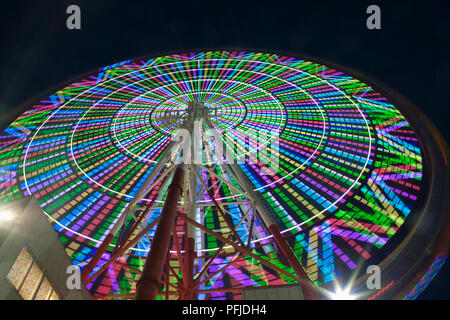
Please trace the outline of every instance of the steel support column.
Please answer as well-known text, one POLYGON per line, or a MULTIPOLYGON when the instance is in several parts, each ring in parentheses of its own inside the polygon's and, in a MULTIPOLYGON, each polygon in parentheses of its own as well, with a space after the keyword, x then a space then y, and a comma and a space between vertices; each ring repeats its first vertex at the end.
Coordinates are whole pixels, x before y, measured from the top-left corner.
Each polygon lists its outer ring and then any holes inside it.
POLYGON ((298 277, 305 280, 310 285, 301 285, 303 295, 305 300, 319 300, 320 296, 314 288, 315 286, 310 279, 303 269, 288 243, 287 243, 286 239, 283 238, 277 225, 274 224, 268 227, 273 236, 275 241, 280 249, 282 253, 286 258, 289 264, 293 269, 298 277))
POLYGON ((177 208, 179 199, 181 195, 184 181, 184 166, 180 165, 175 171, 171 184, 168 189, 167 195, 157 228, 155 232, 149 253, 147 257, 141 277, 137 283, 136 290, 136 300, 154 300, 159 292, 160 286, 160 281, 169 246, 177 208))
POLYGON ((107 249, 110 244, 114 238, 115 234, 114 235, 111 231, 105 238, 102 243, 98 248, 95 253, 90 260, 81 273, 81 277, 82 281, 86 284, 88 283, 87 279, 97 265, 104 252, 106 252, 107 249))

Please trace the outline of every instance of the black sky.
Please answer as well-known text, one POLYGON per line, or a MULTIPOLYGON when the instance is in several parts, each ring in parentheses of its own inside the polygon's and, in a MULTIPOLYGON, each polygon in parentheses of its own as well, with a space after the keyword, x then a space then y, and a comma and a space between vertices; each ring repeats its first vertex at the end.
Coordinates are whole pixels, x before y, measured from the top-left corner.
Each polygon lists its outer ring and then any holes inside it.
MULTIPOLYGON (((360 71, 393 87, 412 101, 432 120, 449 142, 450 59, 450 7, 447 1, 301 1, 206 1, 121 1, 73 1, 18 1, 2 2, 0 17, 0 113, 7 114, 16 107, 74 77, 102 66, 138 56, 201 48, 238 48, 281 51, 325 59, 360 71), (74 3, 81 7, 83 29, 72 32, 66 28, 66 7, 74 3), (382 29, 371 31, 366 28, 366 9, 372 3, 381 7, 382 29)), ((450 266, 447 262, 442 271, 421 297, 423 299, 450 299, 450 266)))

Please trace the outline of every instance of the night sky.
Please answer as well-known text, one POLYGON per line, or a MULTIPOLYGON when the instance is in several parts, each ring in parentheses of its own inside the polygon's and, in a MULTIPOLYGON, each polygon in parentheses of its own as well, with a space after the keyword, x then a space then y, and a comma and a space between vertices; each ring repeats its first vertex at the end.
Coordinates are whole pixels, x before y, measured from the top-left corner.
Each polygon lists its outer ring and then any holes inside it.
MULTIPOLYGON (((450 7, 447 1, 318 1, 216 1, 184 1, 179 4, 174 1, 82 1, 12 1, 8 4, 2 2, 0 19, 0 110, 2 117, 12 115, 15 109, 53 89, 57 89, 65 82, 93 69, 135 57, 183 50, 225 48, 278 51, 328 60, 357 70, 394 88, 412 101, 430 118, 449 142, 450 86, 450 7), (381 7, 382 30, 367 30, 366 25, 366 9, 372 3, 381 7), (81 30, 67 30, 66 25, 66 8, 73 3, 81 7, 81 30)), ((422 299, 450 299, 450 266, 448 261, 442 270, 420 298, 422 299)))

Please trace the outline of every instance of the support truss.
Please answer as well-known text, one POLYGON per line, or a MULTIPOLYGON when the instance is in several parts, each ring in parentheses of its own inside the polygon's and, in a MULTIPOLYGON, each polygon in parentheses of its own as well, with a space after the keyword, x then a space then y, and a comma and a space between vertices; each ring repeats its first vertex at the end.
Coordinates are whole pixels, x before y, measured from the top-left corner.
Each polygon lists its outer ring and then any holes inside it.
MULTIPOLYGON (((102 276, 105 270, 113 264, 118 264, 137 275, 136 294, 116 295, 107 295, 104 299, 119 298, 154 299, 159 296, 165 299, 197 299, 199 294, 207 294, 208 298, 217 291, 234 293, 242 291, 244 286, 220 288, 213 287, 214 279, 228 269, 242 262, 243 257, 251 258, 253 263, 258 264, 262 271, 277 274, 284 279, 302 284, 305 299, 318 299, 316 288, 303 269, 286 240, 281 234, 274 220, 274 213, 267 208, 260 194, 254 191, 250 182, 238 164, 232 165, 206 155, 208 165, 194 161, 185 164, 175 165, 185 151, 180 148, 180 143, 172 142, 161 157, 136 195, 119 218, 94 255, 83 270, 82 277, 87 284, 102 276), (130 250, 140 243, 145 236, 151 245, 143 270, 129 267, 120 259, 127 256, 130 250), (100 260, 107 251, 120 229, 117 243, 106 262, 98 266, 100 260), (210 228, 205 220, 212 217, 221 223, 219 228, 210 228), (212 237, 218 244, 216 249, 204 248, 203 244, 212 237), (279 258, 283 261, 287 261, 287 265, 273 263, 271 259, 279 258), (151 198, 150 202, 141 204, 143 198, 151 198), (265 236, 269 239, 257 242, 253 241, 265 236), (156 203, 163 200, 165 204, 156 203)), ((207 113, 197 112, 203 122, 202 130, 211 130, 213 126, 207 117, 207 113)), ((204 150, 210 142, 196 142, 192 143, 191 156, 199 149, 204 150)), ((195 130, 192 119, 187 115, 184 121, 184 126, 191 134, 195 130)))

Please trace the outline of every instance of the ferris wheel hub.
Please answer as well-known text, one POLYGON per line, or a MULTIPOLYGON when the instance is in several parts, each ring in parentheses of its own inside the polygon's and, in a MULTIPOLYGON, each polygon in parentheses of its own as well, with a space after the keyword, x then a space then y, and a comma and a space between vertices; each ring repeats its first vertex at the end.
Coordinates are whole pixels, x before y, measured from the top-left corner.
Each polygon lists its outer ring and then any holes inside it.
POLYGON ((194 101, 190 101, 189 103, 188 101, 188 106, 187 111, 188 119, 202 119, 200 118, 208 117, 210 113, 210 109, 208 108, 201 102, 194 101))

